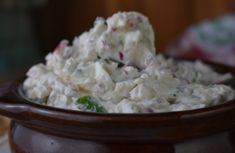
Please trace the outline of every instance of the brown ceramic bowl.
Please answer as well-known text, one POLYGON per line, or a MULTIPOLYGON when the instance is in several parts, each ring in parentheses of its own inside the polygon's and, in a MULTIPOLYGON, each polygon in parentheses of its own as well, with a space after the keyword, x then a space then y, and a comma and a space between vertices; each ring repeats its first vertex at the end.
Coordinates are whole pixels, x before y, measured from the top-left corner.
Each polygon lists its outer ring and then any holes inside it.
MULTIPOLYGON (((26 100, 20 95, 18 90, 23 79, 21 79, 2 85, 0 89, 0 114, 10 117, 12 120, 9 135, 10 145, 13 153, 235 153, 235 100, 211 107, 196 110, 176 112, 171 112, 155 114, 103 114, 66 110, 39 105, 26 100)), ((214 64, 210 65, 225 72, 229 72, 235 75, 235 68, 214 64)))

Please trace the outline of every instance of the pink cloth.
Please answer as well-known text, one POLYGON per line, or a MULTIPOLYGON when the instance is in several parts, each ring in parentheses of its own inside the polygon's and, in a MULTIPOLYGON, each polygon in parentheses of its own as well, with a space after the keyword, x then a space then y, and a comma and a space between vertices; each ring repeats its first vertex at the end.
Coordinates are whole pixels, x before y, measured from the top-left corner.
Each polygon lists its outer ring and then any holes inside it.
POLYGON ((222 17, 212 20, 204 21, 187 29, 178 40, 166 48, 166 53, 171 55, 183 57, 196 58, 212 61, 218 62, 229 65, 235 66, 235 14, 229 14, 222 17))

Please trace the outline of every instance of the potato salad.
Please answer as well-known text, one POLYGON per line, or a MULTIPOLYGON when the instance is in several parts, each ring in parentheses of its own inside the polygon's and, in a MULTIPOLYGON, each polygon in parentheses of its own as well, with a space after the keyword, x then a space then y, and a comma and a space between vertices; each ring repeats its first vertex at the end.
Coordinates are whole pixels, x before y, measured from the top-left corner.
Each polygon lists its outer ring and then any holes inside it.
POLYGON ((232 77, 230 74, 219 74, 205 64, 199 61, 192 62, 184 61, 179 62, 156 53, 155 47, 154 32, 152 27, 147 17, 140 13, 136 12, 119 12, 106 19, 97 17, 92 28, 88 31, 75 38, 71 44, 66 40, 62 40, 54 50, 46 56, 46 62, 35 65, 27 72, 27 77, 23 84, 23 91, 27 99, 34 102, 54 107, 74 110, 107 113, 152 113, 187 110, 202 108, 219 104, 231 100, 235 98, 235 91, 230 87, 220 83, 232 77))

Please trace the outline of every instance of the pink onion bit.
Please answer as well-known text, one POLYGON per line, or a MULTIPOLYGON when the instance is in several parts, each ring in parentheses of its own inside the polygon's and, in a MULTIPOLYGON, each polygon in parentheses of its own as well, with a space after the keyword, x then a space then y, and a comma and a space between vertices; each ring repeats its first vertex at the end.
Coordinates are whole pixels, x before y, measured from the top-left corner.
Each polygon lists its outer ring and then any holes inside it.
POLYGON ((33 78, 37 78, 35 77, 39 75, 38 73, 39 72, 34 69, 36 68, 31 68, 27 73, 26 75, 29 77, 33 78))
POLYGON ((111 28, 112 32, 116 32, 117 30, 117 28, 115 27, 113 27, 111 28))
POLYGON ((119 58, 120 60, 124 60, 124 54, 121 52, 119 52, 119 58))
POLYGON ((155 59, 152 55, 147 55, 145 58, 145 65, 148 66, 154 65, 155 59))
POLYGON ((57 46, 54 51, 57 52, 61 53, 59 52, 61 52, 68 46, 69 42, 69 41, 65 39, 61 41, 60 42, 57 46))
POLYGON ((124 69, 124 74, 127 75, 128 75, 128 71, 124 69))

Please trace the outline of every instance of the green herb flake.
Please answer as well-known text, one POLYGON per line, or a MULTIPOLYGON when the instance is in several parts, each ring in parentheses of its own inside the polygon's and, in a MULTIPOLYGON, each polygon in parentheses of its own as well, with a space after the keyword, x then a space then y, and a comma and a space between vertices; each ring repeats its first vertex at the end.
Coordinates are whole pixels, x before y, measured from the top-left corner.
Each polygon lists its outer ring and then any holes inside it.
POLYGON ((83 105, 87 111, 88 110, 95 112, 106 112, 106 110, 94 100, 96 99, 90 96, 81 96, 83 97, 79 97, 77 101, 77 103, 83 105))

